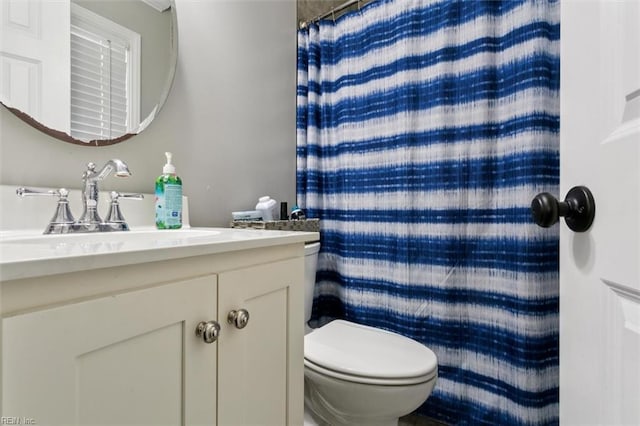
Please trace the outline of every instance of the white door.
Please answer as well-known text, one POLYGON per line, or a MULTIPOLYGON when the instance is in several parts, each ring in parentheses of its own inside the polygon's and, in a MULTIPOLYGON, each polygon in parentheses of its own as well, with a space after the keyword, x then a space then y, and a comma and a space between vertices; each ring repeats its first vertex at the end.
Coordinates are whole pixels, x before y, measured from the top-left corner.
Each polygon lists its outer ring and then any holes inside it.
POLYGON ((27 419, 41 425, 214 425, 216 420, 216 344, 207 344, 194 333, 198 322, 216 319, 216 276, 209 276, 96 299, 19 315, 2 319, 2 398, 3 418, 17 418, 27 425, 27 419))
POLYGON ((584 185, 590 188, 595 198, 596 212, 592 228, 584 233, 574 233, 562 222, 560 237, 560 419, 562 425, 640 425, 640 1, 568 1, 561 1, 561 198, 573 186, 584 185))
POLYGON ((222 273, 219 277, 219 321, 222 328, 219 340, 218 363, 218 424, 223 425, 296 426, 303 424, 303 290, 302 281, 304 264, 303 258, 298 258, 222 273), (230 311, 247 310, 250 319, 243 329, 227 322, 227 316, 230 311))
POLYGON ((1 0, 0 6, 0 100, 7 105, 21 110, 48 127, 69 133, 70 122, 70 0, 1 0))

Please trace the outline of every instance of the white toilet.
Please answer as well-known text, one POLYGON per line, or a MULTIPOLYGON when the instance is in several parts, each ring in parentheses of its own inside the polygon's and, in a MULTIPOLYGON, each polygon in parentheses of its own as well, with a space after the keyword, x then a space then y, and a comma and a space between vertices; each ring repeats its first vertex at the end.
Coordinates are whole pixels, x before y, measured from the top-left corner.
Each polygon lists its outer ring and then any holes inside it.
MULTIPOLYGON (((305 387, 305 424, 367 426, 397 425, 399 417, 410 413, 420 406, 429 396, 437 380, 437 359, 432 351, 418 342, 398 334, 341 320, 335 320, 315 330, 307 329, 304 345, 305 387)), ((310 319, 317 262, 320 243, 305 245, 305 322, 310 319)))

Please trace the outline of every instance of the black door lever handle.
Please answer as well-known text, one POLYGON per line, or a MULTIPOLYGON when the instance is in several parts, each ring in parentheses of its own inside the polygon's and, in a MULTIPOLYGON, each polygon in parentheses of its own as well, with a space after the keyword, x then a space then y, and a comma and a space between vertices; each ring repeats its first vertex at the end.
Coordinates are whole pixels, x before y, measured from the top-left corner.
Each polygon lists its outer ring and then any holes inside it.
POLYGON ((531 204, 531 208, 532 216, 536 224, 542 227, 549 227, 555 224, 561 216, 565 217, 565 221, 570 229, 576 232, 584 232, 588 230, 593 222, 595 215, 595 202, 591 192, 586 186, 577 186, 570 189, 564 201, 558 201, 552 194, 544 192, 535 196, 531 204))

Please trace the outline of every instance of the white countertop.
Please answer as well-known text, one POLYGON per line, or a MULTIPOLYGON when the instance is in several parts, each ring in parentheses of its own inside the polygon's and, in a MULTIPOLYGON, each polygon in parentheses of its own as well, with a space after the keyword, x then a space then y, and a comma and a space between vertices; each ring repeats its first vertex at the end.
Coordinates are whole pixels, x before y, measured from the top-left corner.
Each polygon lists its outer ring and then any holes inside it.
POLYGON ((95 233, 64 235, 42 235, 41 231, 0 231, 0 277, 2 281, 103 268, 234 251, 313 241, 319 240, 319 234, 315 232, 284 231, 220 228, 187 228, 179 230, 157 230, 152 227, 138 227, 128 232, 95 233))

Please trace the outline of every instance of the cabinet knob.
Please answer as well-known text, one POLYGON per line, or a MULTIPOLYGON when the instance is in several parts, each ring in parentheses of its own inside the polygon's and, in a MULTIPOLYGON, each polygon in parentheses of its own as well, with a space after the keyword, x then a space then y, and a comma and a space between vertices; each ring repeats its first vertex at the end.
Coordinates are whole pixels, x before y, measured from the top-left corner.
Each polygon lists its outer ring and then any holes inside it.
POLYGON ((220 334, 220 327, 219 323, 215 321, 211 321, 205 322, 203 321, 198 324, 196 328, 196 336, 202 337, 204 342, 208 344, 215 342, 218 338, 220 334))
POLYGON ((240 309, 238 310, 233 310, 228 313, 227 322, 231 324, 235 325, 236 328, 241 329, 245 327, 248 323, 250 317, 249 312, 245 309, 240 309))

